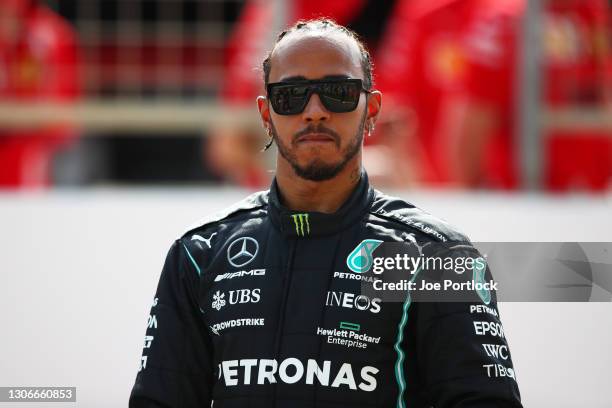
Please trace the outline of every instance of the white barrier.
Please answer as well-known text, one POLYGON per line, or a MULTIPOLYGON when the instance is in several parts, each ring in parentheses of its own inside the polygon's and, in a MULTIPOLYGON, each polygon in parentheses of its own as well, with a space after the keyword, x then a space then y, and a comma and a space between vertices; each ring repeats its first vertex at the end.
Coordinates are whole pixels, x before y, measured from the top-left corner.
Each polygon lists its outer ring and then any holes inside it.
MULTIPOLYGON (((108 407, 125 406, 138 367, 147 316, 165 254, 173 239, 196 220, 243 197, 245 191, 203 188, 199 189, 116 190, 98 189, 84 191, 17 194, 0 193, 0 373, 0 386, 76 386, 78 407, 108 407)), ((612 365, 612 303, 503 303, 500 308, 526 407, 612 407, 612 393, 609 389, 612 365)), ((435 193, 401 193, 403 197, 458 226, 475 241, 612 241, 612 208, 609 197, 599 198, 586 197, 550 198, 536 196, 435 193)))

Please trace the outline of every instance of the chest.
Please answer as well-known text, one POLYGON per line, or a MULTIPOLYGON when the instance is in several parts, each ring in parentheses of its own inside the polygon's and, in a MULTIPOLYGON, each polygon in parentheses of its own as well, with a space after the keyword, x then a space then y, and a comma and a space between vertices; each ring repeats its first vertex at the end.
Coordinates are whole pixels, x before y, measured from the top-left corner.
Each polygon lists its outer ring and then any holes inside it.
POLYGON ((396 340, 398 325, 402 318, 406 291, 393 294, 372 290, 374 279, 385 279, 370 273, 376 249, 383 241, 376 234, 355 232, 335 236, 307 239, 284 239, 270 234, 264 239, 253 236, 238 237, 228 244, 212 263, 200 293, 200 305, 205 323, 218 341, 236 336, 248 337, 252 336, 272 338, 291 336, 309 338, 340 349, 357 348, 365 350, 384 346, 390 349, 396 340))

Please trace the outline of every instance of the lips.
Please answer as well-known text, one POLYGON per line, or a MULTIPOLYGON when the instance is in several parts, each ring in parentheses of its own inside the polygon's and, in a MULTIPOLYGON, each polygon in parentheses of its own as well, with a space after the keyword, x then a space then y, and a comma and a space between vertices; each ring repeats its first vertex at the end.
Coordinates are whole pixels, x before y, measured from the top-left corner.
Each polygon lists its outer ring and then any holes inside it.
POLYGON ((299 137, 297 140, 298 143, 303 142, 335 142, 335 139, 331 136, 327 134, 321 133, 309 133, 307 134, 299 137))

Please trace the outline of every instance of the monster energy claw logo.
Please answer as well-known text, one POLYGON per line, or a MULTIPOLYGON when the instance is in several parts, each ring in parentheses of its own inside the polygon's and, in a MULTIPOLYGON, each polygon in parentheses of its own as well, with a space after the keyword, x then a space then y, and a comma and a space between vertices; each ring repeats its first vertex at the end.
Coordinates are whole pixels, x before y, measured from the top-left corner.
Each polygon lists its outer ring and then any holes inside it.
POLYGON ((356 248, 347 256, 347 265, 350 270, 356 273, 363 273, 368 271, 371 267, 373 263, 373 257, 372 255, 374 251, 383 241, 374 239, 366 239, 356 246, 356 248))
POLYGON ((299 236, 304 236, 310 233, 309 218, 309 214, 305 213, 301 213, 297 214, 290 215, 293 219, 296 230, 296 234, 299 236))

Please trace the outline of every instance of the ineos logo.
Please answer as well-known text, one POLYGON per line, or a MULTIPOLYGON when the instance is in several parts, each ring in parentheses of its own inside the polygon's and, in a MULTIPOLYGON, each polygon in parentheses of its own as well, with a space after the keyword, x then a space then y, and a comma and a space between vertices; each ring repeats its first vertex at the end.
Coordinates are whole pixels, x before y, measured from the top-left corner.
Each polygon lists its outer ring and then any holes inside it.
POLYGON ((257 255, 259 247, 258 242, 254 238, 248 237, 242 237, 235 240, 229 245, 227 253, 227 258, 230 264, 235 267, 241 267, 246 265, 252 261, 257 255))

